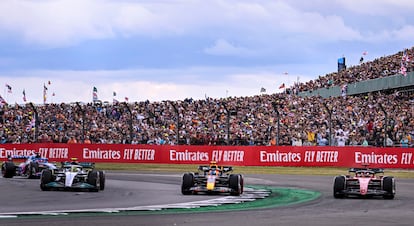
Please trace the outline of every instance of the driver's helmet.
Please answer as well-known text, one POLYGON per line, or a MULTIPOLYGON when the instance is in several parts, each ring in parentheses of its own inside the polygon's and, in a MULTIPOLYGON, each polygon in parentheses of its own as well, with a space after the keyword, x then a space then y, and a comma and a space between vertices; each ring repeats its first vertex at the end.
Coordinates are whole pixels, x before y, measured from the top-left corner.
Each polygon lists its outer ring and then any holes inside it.
POLYGON ((79 166, 73 165, 71 167, 71 172, 79 172, 80 170, 79 166))
POLYGON ((41 156, 39 152, 36 152, 35 154, 35 158, 41 158, 41 156))
POLYGON ((71 164, 78 165, 79 163, 77 158, 76 157, 72 157, 74 158, 71 158, 71 164))
POLYGON ((218 166, 216 161, 211 161, 209 167, 211 168, 215 167, 213 168, 217 168, 217 166, 218 166))
POLYGON ((217 175, 218 173, 218 166, 216 161, 211 161, 209 166, 210 170, 210 174, 213 175, 217 175))

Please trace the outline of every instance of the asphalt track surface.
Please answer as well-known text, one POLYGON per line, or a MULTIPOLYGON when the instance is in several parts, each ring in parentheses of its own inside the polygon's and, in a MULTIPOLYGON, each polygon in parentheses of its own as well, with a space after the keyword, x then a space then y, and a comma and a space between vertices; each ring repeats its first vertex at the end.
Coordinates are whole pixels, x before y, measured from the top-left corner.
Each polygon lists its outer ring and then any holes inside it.
MULTIPOLYGON (((233 225, 243 226, 276 225, 287 225, 291 226, 300 225, 316 226, 327 225, 374 225, 378 226, 387 225, 414 225, 414 179, 396 179, 397 194, 394 200, 385 200, 381 198, 359 199, 361 198, 333 199, 332 190, 333 177, 280 175, 245 175, 245 184, 306 189, 320 191, 322 195, 316 200, 306 203, 282 207, 264 209, 216 212, 191 213, 128 215, 100 215, 45 217, 0 219, 0 225, 57 225, 62 226, 71 225, 98 225, 102 226, 111 225, 135 225, 158 226, 162 225, 175 226, 188 226, 192 225, 203 226, 218 225, 222 226, 233 225)), ((175 174, 120 173, 107 173, 106 189, 101 192, 77 192, 41 191, 39 187, 39 181, 35 179, 30 180, 17 178, 10 179, 0 178, 0 213, 13 212, 80 209, 122 207, 159 204, 188 202, 215 198, 207 195, 184 196, 180 194, 181 174, 175 174)))

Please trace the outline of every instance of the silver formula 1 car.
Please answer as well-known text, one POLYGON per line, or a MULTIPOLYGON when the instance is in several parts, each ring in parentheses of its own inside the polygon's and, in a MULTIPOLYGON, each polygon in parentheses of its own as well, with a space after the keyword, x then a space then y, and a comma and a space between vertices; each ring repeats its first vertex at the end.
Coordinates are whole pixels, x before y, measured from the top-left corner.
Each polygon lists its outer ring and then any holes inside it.
POLYGON ((46 169, 42 171, 40 181, 40 186, 41 190, 45 191, 50 190, 70 190, 89 191, 93 191, 97 192, 100 190, 104 190, 105 186, 105 171, 97 171, 94 166, 94 163, 84 162, 63 162, 61 168, 54 170, 46 169))
POLYGON ((28 156, 9 156, 7 161, 3 162, 1 169, 3 178, 11 178, 15 176, 19 176, 31 179, 32 178, 40 178, 42 170, 47 169, 53 170, 57 169, 56 164, 48 162, 48 159, 40 156, 39 154, 28 156), (22 159, 25 160, 17 165, 12 161, 15 159, 22 159))
POLYGON ((198 172, 192 173, 187 173, 183 174, 181 190, 182 194, 187 195, 201 193, 213 194, 214 193, 226 193, 237 196, 243 194, 243 185, 244 187, 243 176, 240 174, 231 174, 233 167, 229 166, 218 166, 215 162, 211 162, 210 166, 198 166, 198 172))
POLYGON ((350 168, 349 171, 352 174, 337 176, 334 178, 333 193, 334 198, 340 198, 352 196, 360 197, 364 197, 381 196, 385 199, 393 199, 395 195, 396 191, 395 181, 394 177, 390 176, 384 176, 384 170, 379 168, 350 168))

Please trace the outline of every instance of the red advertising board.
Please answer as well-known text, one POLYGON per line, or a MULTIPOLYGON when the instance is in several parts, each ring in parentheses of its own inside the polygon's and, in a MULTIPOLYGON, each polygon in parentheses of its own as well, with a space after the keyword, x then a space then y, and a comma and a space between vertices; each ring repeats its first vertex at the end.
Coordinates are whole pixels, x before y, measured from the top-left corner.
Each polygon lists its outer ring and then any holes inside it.
POLYGON ((8 156, 28 156, 38 152, 44 157, 57 162, 66 161, 73 157, 77 157, 79 161, 96 162, 135 163, 180 164, 205 164, 211 161, 216 161, 220 164, 225 165, 254 166, 300 166, 321 167, 325 166, 340 167, 359 167, 364 164, 368 164, 372 167, 389 168, 414 168, 414 148, 385 148, 363 147, 335 147, 305 146, 301 147, 295 146, 197 146, 177 145, 173 146, 167 145, 135 145, 113 144, 69 144, 39 143, 37 144, 4 144, 0 145, 0 160, 6 160, 8 156))

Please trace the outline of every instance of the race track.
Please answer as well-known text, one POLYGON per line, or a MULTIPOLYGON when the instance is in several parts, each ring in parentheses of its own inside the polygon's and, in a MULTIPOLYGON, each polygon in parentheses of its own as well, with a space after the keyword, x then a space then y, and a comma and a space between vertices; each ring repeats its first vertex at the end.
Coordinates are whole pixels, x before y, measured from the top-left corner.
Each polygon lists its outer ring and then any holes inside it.
MULTIPOLYGON (((222 225, 238 225, 242 226, 261 225, 308 225, 312 226, 333 225, 413 225, 414 215, 414 179, 397 179, 397 194, 395 200, 371 199, 333 199, 332 194, 332 177, 311 176, 271 175, 245 175, 245 185, 263 185, 281 187, 299 188, 320 191, 323 195, 318 199, 307 203, 284 207, 244 211, 167 214, 151 214, 155 212, 137 215, 131 214, 126 215, 92 214, 81 216, 61 216, 57 217, 49 216, 39 216, 28 218, 8 218, 0 219, 0 225, 57 225, 61 226, 72 225, 135 225, 158 226, 162 225, 181 226, 195 225, 199 226, 222 225)), ((101 192, 75 192, 41 191, 39 187, 39 181, 35 179, 30 180, 17 178, 10 179, 0 178, 0 213, 60 210, 71 210, 125 207, 190 202, 215 198, 216 196, 197 195, 193 196, 184 196, 180 194, 181 175, 177 174, 117 173, 107 173, 106 189, 101 192)))

